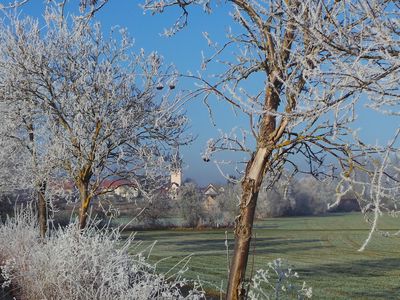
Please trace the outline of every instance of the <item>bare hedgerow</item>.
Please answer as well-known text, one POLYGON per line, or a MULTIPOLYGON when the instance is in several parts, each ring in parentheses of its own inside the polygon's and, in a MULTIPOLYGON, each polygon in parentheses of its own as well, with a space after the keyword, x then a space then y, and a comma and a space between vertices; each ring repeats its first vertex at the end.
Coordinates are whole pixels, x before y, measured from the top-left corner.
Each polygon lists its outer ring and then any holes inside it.
POLYGON ((190 282, 182 278, 183 270, 177 272, 174 278, 155 273, 155 266, 148 263, 142 253, 129 254, 133 241, 133 237, 127 238, 123 243, 118 230, 97 229, 93 221, 86 229, 79 231, 76 223, 53 231, 51 235, 43 241, 39 238, 37 219, 31 209, 25 209, 18 212, 14 218, 8 218, 4 225, 0 228, 0 252, 2 256, 0 263, 4 278, 8 278, 8 284, 18 287, 18 295, 23 299, 103 299, 204 299, 204 293, 196 283, 190 282), (183 287, 189 284, 195 287, 186 295, 181 294, 183 287))

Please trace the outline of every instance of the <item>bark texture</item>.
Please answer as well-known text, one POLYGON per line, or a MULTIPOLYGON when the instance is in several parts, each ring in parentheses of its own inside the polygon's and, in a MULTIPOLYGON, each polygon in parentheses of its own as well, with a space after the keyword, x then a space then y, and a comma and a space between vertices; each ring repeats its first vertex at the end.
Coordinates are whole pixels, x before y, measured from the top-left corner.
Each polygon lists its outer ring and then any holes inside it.
POLYGON ((227 299, 245 299, 246 295, 246 289, 244 285, 246 282, 245 276, 252 233, 255 212, 259 190, 261 185, 265 169, 270 152, 265 148, 260 148, 249 162, 246 172, 246 176, 242 182, 242 195, 240 205, 240 213, 236 220, 235 229, 235 244, 234 253, 231 265, 227 293, 227 299))
POLYGON ((258 191, 255 191, 254 181, 247 181, 242 185, 246 185, 246 190, 242 198, 242 203, 246 196, 246 201, 248 204, 240 207, 240 215, 235 232, 235 246, 234 251, 235 255, 231 265, 227 299, 244 299, 246 292, 245 288, 243 285, 245 281, 245 274, 247 263, 252 231, 252 226, 254 219, 255 209, 258 195, 258 191))
POLYGON ((88 215, 88 209, 90 204, 91 198, 91 197, 88 190, 88 183, 86 183, 82 182, 78 184, 78 187, 80 195, 80 200, 79 219, 79 229, 83 229, 86 227, 88 215))

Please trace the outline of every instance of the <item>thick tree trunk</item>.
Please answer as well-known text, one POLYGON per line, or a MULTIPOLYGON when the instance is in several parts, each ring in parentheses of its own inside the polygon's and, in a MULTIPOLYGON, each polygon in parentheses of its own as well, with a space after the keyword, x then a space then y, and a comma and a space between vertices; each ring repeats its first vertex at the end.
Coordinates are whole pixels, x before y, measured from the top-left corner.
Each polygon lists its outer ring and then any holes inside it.
POLYGON ((235 229, 235 246, 230 271, 226 299, 231 300, 245 299, 246 294, 245 285, 245 276, 254 219, 256 205, 259 192, 268 158, 271 152, 266 148, 259 148, 253 157, 248 163, 245 176, 242 182, 242 195, 240 203, 240 214, 236 220, 235 229))
POLYGON ((46 235, 47 229, 47 205, 45 197, 46 186, 46 182, 42 182, 39 186, 38 191, 38 200, 37 198, 38 204, 37 202, 38 210, 38 215, 40 234, 41 238, 44 239, 46 235))

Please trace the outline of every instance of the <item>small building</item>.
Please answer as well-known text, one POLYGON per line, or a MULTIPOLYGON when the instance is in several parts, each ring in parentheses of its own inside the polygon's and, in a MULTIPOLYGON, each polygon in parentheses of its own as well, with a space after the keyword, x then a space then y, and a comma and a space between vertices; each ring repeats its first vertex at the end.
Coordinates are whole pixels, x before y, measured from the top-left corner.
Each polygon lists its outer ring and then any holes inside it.
POLYGON ((130 185, 124 185, 122 186, 118 186, 114 191, 115 194, 120 197, 125 198, 138 198, 140 194, 140 192, 138 188, 134 186, 130 185))
POLYGON ((107 199, 107 198, 111 199, 116 196, 122 200, 131 199, 137 199, 140 195, 140 191, 137 185, 125 179, 119 179, 111 180, 113 179, 103 180, 99 187, 99 191, 106 192, 102 197, 103 199, 107 199))
POLYGON ((216 211, 214 210, 218 208, 218 203, 216 199, 217 196, 225 191, 224 187, 213 184, 209 184, 204 190, 203 193, 205 197, 205 199, 203 205, 204 208, 207 212, 211 212, 216 211))
POLYGON ((223 193, 225 190, 223 186, 214 184, 209 184, 204 190, 204 195, 212 197, 215 197, 221 193, 223 193))

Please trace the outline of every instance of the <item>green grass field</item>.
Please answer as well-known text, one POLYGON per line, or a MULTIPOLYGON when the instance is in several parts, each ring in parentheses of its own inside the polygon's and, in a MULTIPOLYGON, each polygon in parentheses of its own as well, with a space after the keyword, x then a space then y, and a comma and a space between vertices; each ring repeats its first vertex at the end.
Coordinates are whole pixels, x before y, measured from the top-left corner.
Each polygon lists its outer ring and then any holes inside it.
MULTIPOLYGON (((357 251, 368 233, 368 227, 358 213, 350 214, 336 214, 320 217, 275 218, 257 222, 255 228, 256 238, 251 250, 256 255, 249 258, 249 271, 261 268, 269 261, 280 257, 288 261, 313 290, 313 299, 400 299, 400 239, 396 237, 387 238, 376 234, 372 241, 364 252, 357 251)), ((199 278, 207 283, 206 288, 215 290, 226 283, 227 265, 227 254, 225 244, 225 230, 203 230, 199 231, 183 230, 165 230, 137 232, 136 239, 143 241, 142 248, 157 240, 156 244, 151 253, 150 260, 156 262, 163 258, 158 264, 159 271, 164 272, 174 266, 178 262, 190 254, 189 270, 185 273, 186 278, 199 278)), ((392 230, 398 228, 400 224, 398 219, 385 219, 381 225, 382 228, 392 230)), ((233 249, 232 231, 228 231, 229 249, 233 249)))

